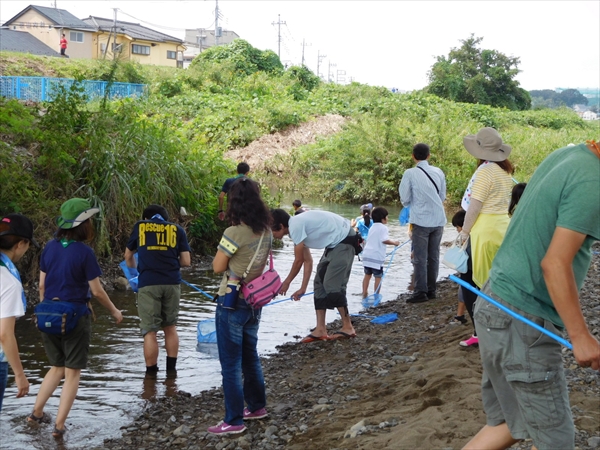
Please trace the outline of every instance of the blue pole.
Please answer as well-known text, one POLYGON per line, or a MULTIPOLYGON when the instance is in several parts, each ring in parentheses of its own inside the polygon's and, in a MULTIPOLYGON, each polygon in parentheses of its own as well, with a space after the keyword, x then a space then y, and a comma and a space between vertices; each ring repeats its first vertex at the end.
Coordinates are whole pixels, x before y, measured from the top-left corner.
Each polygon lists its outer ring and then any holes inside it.
POLYGON ((472 286, 454 275, 450 275, 449 279, 466 288, 505 312, 511 316, 531 326, 537 330, 545 334, 571 350, 573 349, 572 344, 566 340, 558 336, 508 308, 472 286))
MULTIPOLYGON (((268 306, 287 301, 292 300, 292 296, 288 298, 276 301, 273 302, 273 301, 265 305, 265 307, 268 306)), ((301 297, 302 297, 314 294, 314 292, 309 292, 311 293, 306 293, 300 296, 301 297)))
POLYGON ((199 288, 196 286, 184 280, 182 280, 183 283, 189 286, 198 291, 204 295, 211 300, 214 300, 213 296, 212 296, 199 288))

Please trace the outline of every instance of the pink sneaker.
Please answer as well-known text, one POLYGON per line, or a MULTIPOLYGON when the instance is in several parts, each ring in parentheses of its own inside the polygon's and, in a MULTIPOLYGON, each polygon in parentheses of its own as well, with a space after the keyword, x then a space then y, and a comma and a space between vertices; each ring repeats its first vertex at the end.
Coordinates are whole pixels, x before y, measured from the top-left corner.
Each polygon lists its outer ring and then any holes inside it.
POLYGON ((478 346, 478 337, 476 336, 471 336, 469 339, 462 341, 459 342, 459 345, 463 347, 478 346))
POLYGON ((237 434, 244 432, 246 430, 246 426, 244 424, 238 425, 230 425, 222 421, 215 426, 209 427, 207 431, 212 434, 218 435, 222 435, 237 434))
POLYGON ((264 418, 268 416, 268 413, 265 408, 261 408, 253 412, 249 412, 248 408, 244 408, 243 415, 244 420, 253 420, 260 419, 264 418))

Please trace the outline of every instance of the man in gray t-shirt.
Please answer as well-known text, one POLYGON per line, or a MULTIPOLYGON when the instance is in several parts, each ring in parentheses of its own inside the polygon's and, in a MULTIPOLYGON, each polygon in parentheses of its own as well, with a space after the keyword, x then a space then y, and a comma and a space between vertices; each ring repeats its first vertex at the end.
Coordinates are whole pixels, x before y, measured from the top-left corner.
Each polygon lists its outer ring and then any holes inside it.
POLYGON ((314 302, 316 311, 317 327, 300 342, 306 343, 321 340, 354 338, 356 334, 351 322, 347 306, 346 289, 355 255, 355 251, 351 241, 356 232, 352 229, 348 220, 336 214, 325 211, 310 210, 293 217, 281 209, 271 210, 273 220, 272 229, 274 238, 281 239, 288 234, 294 243, 294 262, 289 274, 283 282, 280 292, 284 296, 302 267, 304 267, 302 286, 290 296, 296 301, 305 294, 312 271, 313 262, 310 249, 326 249, 318 265, 314 281, 314 302), (329 336, 326 325, 326 310, 337 308, 342 318, 342 328, 329 336))

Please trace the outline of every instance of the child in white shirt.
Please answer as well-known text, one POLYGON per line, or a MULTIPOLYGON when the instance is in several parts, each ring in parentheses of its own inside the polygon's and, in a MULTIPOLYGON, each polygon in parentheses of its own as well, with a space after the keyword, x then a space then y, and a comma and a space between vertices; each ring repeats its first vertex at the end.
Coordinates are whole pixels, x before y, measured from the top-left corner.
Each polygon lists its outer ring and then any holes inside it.
POLYGON ((386 255, 386 245, 390 245, 399 246, 399 241, 389 239, 387 224, 388 211, 382 207, 375 207, 370 214, 373 221, 366 244, 362 253, 364 269, 363 287, 362 298, 368 297, 368 289, 372 275, 375 277, 375 293, 379 293, 380 284, 383 274, 383 265, 386 255))

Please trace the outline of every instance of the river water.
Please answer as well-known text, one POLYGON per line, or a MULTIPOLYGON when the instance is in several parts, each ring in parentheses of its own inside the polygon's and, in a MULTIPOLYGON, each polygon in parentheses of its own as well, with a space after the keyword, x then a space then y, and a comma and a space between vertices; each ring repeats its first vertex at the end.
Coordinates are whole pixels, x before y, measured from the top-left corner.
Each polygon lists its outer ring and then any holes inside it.
MULTIPOLYGON (((216 352, 216 344, 197 345, 197 322, 214 316, 215 305, 199 292, 182 284, 182 296, 178 328, 180 340, 180 350, 177 364, 178 372, 176 379, 166 379, 164 370, 166 363, 161 332, 158 337, 161 344, 159 362, 160 372, 156 381, 144 381, 145 366, 142 351, 142 339, 139 331, 134 292, 108 292, 115 305, 123 311, 124 321, 116 327, 112 319, 98 303, 94 302, 97 320, 93 325, 93 333, 88 368, 82 372, 79 391, 67 422, 68 431, 62 443, 56 443, 50 433, 53 425, 30 427, 24 420, 31 411, 43 377, 49 368, 39 333, 31 321, 31 311, 17 322, 16 330, 22 361, 31 385, 29 396, 17 400, 14 379, 10 376, 0 420, 0 449, 68 449, 101 447, 104 439, 118 437, 122 426, 126 426, 147 407, 162 396, 174 395, 178 390, 193 394, 220 385, 220 367, 216 352)), ((316 323, 312 296, 306 296, 299 302, 285 301, 264 308, 259 335, 259 351, 263 356, 275 352, 277 346, 306 335, 316 323)), ((412 266, 410 262, 410 242, 398 250, 389 269, 384 278, 381 292, 385 303, 410 289, 412 266)), ((348 286, 349 309, 352 314, 361 311, 362 264, 356 259, 348 286)), ((207 268, 203 270, 185 271, 182 278, 210 293, 215 292, 221 278, 207 268)), ((283 248, 274 251, 275 265, 282 278, 286 277, 293 261, 293 244, 286 236, 283 248)), ((388 206, 390 237, 403 243, 408 240, 407 227, 401 227, 398 222, 399 206, 388 206)), ((359 206, 306 202, 307 208, 333 211, 349 219, 358 216, 359 206)), ((48 402, 45 411, 55 418, 60 392, 60 387, 48 402)), ((445 230, 442 242, 454 240, 456 230, 449 224, 445 230)), ((289 289, 292 294, 300 285, 301 272, 289 289)), ((453 272, 441 265, 439 277, 444 278, 453 272)), ((314 270, 322 251, 313 250, 314 270)), ((339 317, 335 311, 328 311, 327 320, 332 321, 339 317)), ((307 292, 313 291, 310 283, 307 292)))

